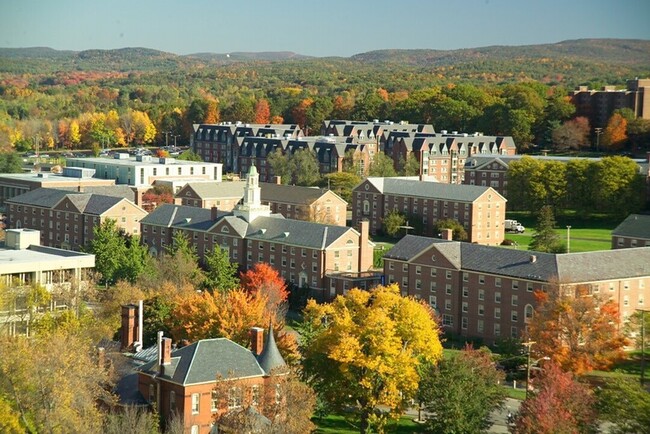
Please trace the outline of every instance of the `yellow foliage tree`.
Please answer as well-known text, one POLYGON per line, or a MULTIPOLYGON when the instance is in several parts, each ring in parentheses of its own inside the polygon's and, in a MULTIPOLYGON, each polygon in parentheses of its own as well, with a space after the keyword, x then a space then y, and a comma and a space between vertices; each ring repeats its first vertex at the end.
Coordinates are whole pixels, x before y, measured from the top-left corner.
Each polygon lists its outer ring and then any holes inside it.
POLYGON ((79 123, 75 120, 70 122, 69 127, 67 132, 68 134, 67 141, 70 145, 70 147, 78 146, 81 141, 81 136, 79 123))
POLYGON ((318 393, 336 409, 354 408, 360 420, 360 433, 367 433, 370 429, 381 430, 387 419, 385 415, 376 415, 375 410, 379 405, 390 408, 390 416, 396 417, 400 415, 417 392, 419 380, 418 367, 423 359, 435 363, 442 357, 442 348, 439 338, 439 330, 432 311, 427 305, 415 299, 401 296, 397 285, 380 286, 371 291, 352 289, 344 296, 339 296, 330 304, 318 304, 311 299, 305 310, 305 324, 302 337, 303 369, 318 393))
POLYGON ((614 113, 610 118, 604 132, 603 139, 603 144, 612 150, 618 150, 622 149, 627 139, 627 122, 625 118, 618 113, 614 113))

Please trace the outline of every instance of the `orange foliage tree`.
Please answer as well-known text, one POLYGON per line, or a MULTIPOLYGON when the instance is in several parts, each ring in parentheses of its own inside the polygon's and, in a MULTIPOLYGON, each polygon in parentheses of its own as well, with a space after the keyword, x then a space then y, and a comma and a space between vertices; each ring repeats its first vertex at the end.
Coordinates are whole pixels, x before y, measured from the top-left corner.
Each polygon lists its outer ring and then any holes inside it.
POLYGON ((307 111, 309 107, 314 103, 313 99, 309 98, 305 98, 298 103, 291 111, 291 113, 295 123, 299 125, 301 128, 305 129, 307 124, 307 111))
POLYGON ((220 120, 220 114, 218 106, 218 101, 214 99, 210 99, 207 104, 204 120, 204 123, 213 124, 217 124, 220 120))
POLYGON ((241 274, 240 281, 243 289, 253 295, 260 294, 267 299, 267 312, 277 321, 283 312, 281 308, 285 305, 289 294, 285 280, 280 275, 276 269, 266 263, 260 262, 255 264, 252 268, 241 274))
POLYGON ((617 113, 614 113, 610 118, 604 132, 603 139, 603 144, 613 150, 618 150, 622 149, 627 139, 627 121, 624 117, 617 113))
POLYGON ((256 102, 255 109, 255 113, 254 122, 258 124, 265 124, 269 123, 270 119, 270 107, 268 101, 265 99, 261 99, 256 102))
POLYGON ((574 293, 568 294, 557 289, 548 293, 539 291, 535 294, 538 306, 529 326, 529 338, 536 343, 531 347, 535 356, 548 356, 565 370, 581 373, 595 369, 606 368, 623 355, 623 348, 626 343, 626 339, 619 330, 620 317, 617 304, 596 295, 589 295, 587 289, 579 286, 574 293))

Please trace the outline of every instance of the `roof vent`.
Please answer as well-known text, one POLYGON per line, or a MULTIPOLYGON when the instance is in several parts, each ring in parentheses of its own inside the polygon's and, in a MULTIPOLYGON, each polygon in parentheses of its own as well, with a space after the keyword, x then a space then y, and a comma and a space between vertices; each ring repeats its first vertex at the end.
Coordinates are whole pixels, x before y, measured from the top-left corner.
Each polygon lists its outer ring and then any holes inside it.
POLYGON ((290 234, 290 232, 284 232, 283 235, 285 238, 289 238, 288 237, 290 234))
POLYGON ((192 218, 188 217, 186 218, 185 219, 185 223, 188 224, 191 222, 192 218))
POLYGON ((535 263, 537 260, 537 256, 535 255, 530 255, 530 263, 535 263))
POLYGON ((267 230, 268 229, 262 228, 259 230, 260 235, 261 234, 265 234, 267 230))

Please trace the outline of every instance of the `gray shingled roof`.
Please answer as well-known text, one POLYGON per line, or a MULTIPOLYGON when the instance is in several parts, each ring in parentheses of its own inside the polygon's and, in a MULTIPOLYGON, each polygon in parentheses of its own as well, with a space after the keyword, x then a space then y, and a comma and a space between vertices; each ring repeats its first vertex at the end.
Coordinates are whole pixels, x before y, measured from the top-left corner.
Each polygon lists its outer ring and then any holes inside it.
POLYGON ((272 183, 260 183, 259 185, 261 189, 261 200, 264 202, 279 202, 297 204, 310 204, 325 194, 328 190, 319 188, 299 186, 289 185, 280 185, 272 183))
POLYGON ((520 250, 443 240, 411 235, 407 235, 385 254, 385 258, 409 261, 433 245, 451 261, 462 265, 461 269, 490 274, 495 274, 528 280, 534 280, 551 282, 574 283, 612 279, 634 278, 648 275, 650 260, 650 247, 611 250, 566 254, 553 254, 520 250), (458 251, 454 246, 459 247, 460 255, 457 255, 458 251))
POLYGON ((176 196, 180 198, 184 197, 180 193, 187 188, 191 188, 197 195, 199 197, 203 199, 220 198, 230 198, 243 197, 244 193, 245 181, 234 181, 230 182, 198 182, 188 183, 176 196))
POLYGON ((275 241, 284 244, 316 249, 323 249, 331 244, 349 231, 353 231, 354 229, 347 227, 332 225, 327 225, 297 220, 287 219, 272 216, 270 217, 258 217, 249 224, 246 239, 259 239, 271 242, 275 241))
POLYGON ((641 239, 650 239, 650 215, 631 214, 613 230, 612 235, 632 238, 641 239))
MULTIPOLYGON (((459 201, 464 202, 472 202, 477 199, 483 194, 490 189, 490 187, 471 185, 460 185, 426 181, 421 181, 414 177, 388 177, 384 178, 370 177, 366 179, 375 186, 381 193, 396 195, 459 201)), ((494 195, 499 195, 495 190, 494 195)))
MULTIPOLYGON (((135 202, 135 193, 129 186, 125 185, 111 185, 109 186, 86 186, 82 187, 83 193, 96 194, 107 196, 110 196, 128 199, 132 202, 135 202)), ((78 187, 58 187, 62 190, 66 190, 76 192, 78 187)))
POLYGON ((173 227, 177 226, 194 230, 207 230, 216 222, 212 220, 212 215, 211 210, 202 208, 170 204, 163 204, 155 209, 141 220, 141 223, 167 227, 173 227))
POLYGON ((257 358, 259 364, 266 374, 270 375, 274 369, 286 367, 286 363, 278 350, 275 340, 272 326, 270 326, 262 352, 257 358))
MULTIPOLYGON (((251 351, 225 338, 214 338, 201 340, 185 347, 173 351, 171 355, 172 359, 171 365, 165 368, 166 373, 161 377, 179 384, 186 385, 197 384, 215 381, 218 376, 225 379, 232 378, 243 378, 264 376, 265 373, 251 351)), ((154 360, 141 366, 138 370, 152 374, 159 372, 158 360, 154 360)))
POLYGON ((71 192, 62 190, 46 188, 40 188, 33 190, 6 200, 7 203, 13 203, 21 205, 33 205, 48 208, 52 208, 71 192))
POLYGON ((8 200, 7 202, 12 203, 50 208, 54 207, 63 199, 67 197, 75 206, 80 212, 95 215, 100 215, 108 210, 124 199, 119 197, 96 194, 45 188, 39 188, 8 200))

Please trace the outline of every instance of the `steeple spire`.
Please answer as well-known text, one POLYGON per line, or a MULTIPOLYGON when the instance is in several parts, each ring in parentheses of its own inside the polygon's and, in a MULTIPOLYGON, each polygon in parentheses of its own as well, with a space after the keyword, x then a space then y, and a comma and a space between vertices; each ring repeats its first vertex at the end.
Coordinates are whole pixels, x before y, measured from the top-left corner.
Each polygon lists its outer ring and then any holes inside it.
POLYGON ((260 216, 270 216, 271 213, 269 205, 261 205, 261 189, 259 185, 259 175, 255 166, 252 165, 247 175, 244 193, 243 203, 237 206, 233 211, 234 215, 241 217, 250 223, 256 218, 260 216))

